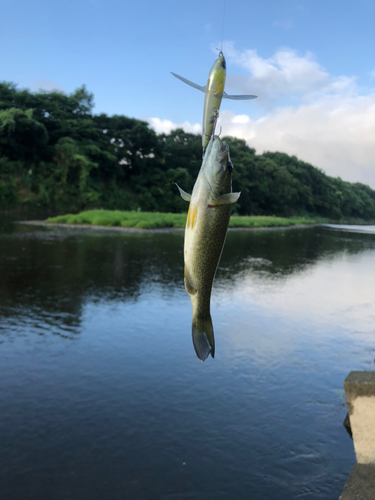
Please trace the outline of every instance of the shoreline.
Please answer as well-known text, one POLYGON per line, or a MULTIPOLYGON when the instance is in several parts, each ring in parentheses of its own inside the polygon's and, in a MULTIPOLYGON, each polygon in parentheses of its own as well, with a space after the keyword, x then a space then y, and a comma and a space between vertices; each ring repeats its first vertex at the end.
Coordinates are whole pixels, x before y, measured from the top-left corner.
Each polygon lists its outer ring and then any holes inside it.
MULTIPOLYGON (((34 226, 53 227, 58 227, 72 229, 89 229, 101 231, 115 231, 130 234, 162 234, 181 233, 185 231, 185 228, 175 228, 171 227, 152 229, 145 229, 128 227, 112 226, 99 226, 87 224, 76 224, 54 223, 48 223, 44 221, 32 220, 30 221, 18 221, 15 223, 34 226)), ((322 224, 314 223, 316 224, 299 224, 284 226, 262 227, 244 227, 228 228, 228 231, 267 231, 287 229, 300 229, 312 227, 315 227, 322 224)))

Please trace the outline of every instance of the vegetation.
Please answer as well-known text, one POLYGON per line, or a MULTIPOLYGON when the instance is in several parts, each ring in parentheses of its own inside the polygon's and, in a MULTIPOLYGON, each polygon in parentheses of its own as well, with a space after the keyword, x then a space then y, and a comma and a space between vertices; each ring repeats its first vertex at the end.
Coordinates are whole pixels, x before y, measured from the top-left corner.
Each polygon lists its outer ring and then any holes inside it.
MULTIPOLYGON (((20 90, 12 83, 0 83, 0 210, 25 208, 32 210, 59 212, 78 212, 82 210, 99 208, 114 210, 173 213, 177 214, 187 210, 187 204, 181 198, 175 185, 176 181, 185 191, 191 191, 201 164, 201 139, 198 135, 186 133, 180 129, 158 136, 145 122, 119 115, 93 114, 93 96, 84 86, 69 95, 54 91, 33 93, 27 90, 20 90)), ((368 186, 358 183, 350 183, 326 175, 319 169, 286 154, 269 152, 259 155, 242 140, 227 137, 234 166, 234 190, 242 192, 239 202, 235 205, 236 215, 327 217, 336 220, 353 217, 375 221, 375 191, 368 186)), ((120 224, 126 224, 126 218, 120 224)))
MULTIPOLYGON (((178 214, 153 212, 127 211, 89 210, 76 214, 70 214, 49 218, 46 222, 53 223, 78 224, 86 224, 99 226, 122 227, 127 227, 147 229, 163 228, 167 227, 178 228, 185 228, 187 213, 182 213, 178 214)), ((286 218, 267 216, 233 216, 230 221, 229 227, 257 228, 260 227, 274 227, 287 226, 299 224, 313 224, 318 221, 313 219, 300 217, 286 218)))
POLYGON ((230 220, 229 227, 236 228, 250 228, 273 227, 279 227, 292 226, 302 224, 314 224, 322 221, 314 219, 303 217, 290 217, 286 218, 271 216, 232 216, 230 220))
POLYGON ((164 227, 180 228, 185 227, 187 213, 169 213, 130 211, 89 210, 76 214, 68 214, 50 218, 45 222, 55 223, 78 224, 86 224, 99 226, 122 227, 128 227, 145 229, 166 228, 164 227))

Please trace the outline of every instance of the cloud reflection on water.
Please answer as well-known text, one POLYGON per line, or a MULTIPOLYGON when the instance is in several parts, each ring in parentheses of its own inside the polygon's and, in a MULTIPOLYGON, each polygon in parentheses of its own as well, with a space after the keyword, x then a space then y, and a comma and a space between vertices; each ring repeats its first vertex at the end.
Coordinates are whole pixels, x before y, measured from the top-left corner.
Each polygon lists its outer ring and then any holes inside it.
MULTIPOLYGON (((338 316, 340 324, 349 329, 356 330, 360 327, 363 331, 365 324, 368 331, 374 332, 375 322, 371 322, 370 318, 375 319, 374 314, 367 315, 375 303, 375 283, 373 274, 371 270, 374 260, 374 251, 369 250, 356 255, 340 255, 335 258, 322 259, 314 265, 308 265, 297 273, 291 275, 279 274, 267 274, 267 270, 263 269, 259 272, 256 268, 251 267, 234 277, 230 289, 231 301, 246 302, 265 308, 274 310, 279 314, 307 319, 311 317, 316 322, 337 322, 338 316), (367 311, 366 317, 362 314, 367 311)), ((226 294, 225 282, 220 282, 218 286, 218 294, 226 294)))
MULTIPOLYGON (((41 334, 45 331, 55 332, 68 337, 81 331, 82 314, 88 304, 111 303, 115 304, 160 299, 166 303, 177 303, 190 310, 190 302, 183 285, 183 263, 182 254, 183 238, 182 234, 136 236, 79 231, 26 230, 20 225, 16 232, 1 235, 0 242, 2 259, 0 291, 1 305, 0 314, 3 318, 3 330, 15 331, 12 325, 13 318, 19 318, 18 328, 33 328, 41 334)), ((339 232, 321 228, 310 228, 301 230, 259 231, 254 232, 242 231, 229 233, 213 290, 213 310, 217 301, 226 301, 225 310, 230 307, 229 303, 235 303, 238 310, 236 314, 243 317, 243 310, 261 310, 267 315, 310 321, 317 325, 338 323, 347 331, 355 331, 362 335, 371 335, 374 316, 370 304, 374 303, 374 286, 371 271, 375 245, 373 236, 339 232)), ((215 329, 220 328, 216 310, 213 318, 215 329)))
POLYGON ((255 358, 259 362, 286 362, 284 358, 297 349, 305 349, 309 341, 313 347, 316 343, 342 342, 346 340, 370 342, 375 338, 375 283, 372 270, 375 254, 375 239, 356 235, 348 238, 341 232, 337 239, 327 231, 320 229, 317 235, 322 241, 315 254, 310 250, 304 253, 296 247, 289 260, 295 258, 294 267, 280 255, 279 261, 272 258, 268 247, 268 259, 248 258, 237 264, 238 272, 231 275, 223 268, 215 284, 213 295, 213 315, 218 335, 233 355, 255 358), (303 254, 307 258, 303 263, 303 254))

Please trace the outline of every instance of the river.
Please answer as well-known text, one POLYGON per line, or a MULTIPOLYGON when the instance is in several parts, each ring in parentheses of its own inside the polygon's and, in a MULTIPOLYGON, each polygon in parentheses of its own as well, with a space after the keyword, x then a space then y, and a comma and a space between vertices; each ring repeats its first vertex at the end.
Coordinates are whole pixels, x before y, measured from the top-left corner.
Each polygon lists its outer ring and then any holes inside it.
POLYGON ((34 227, 14 223, 14 218, 2 217, 0 221, 0 498, 10 500, 122 499, 151 500, 285 499, 326 500, 337 499, 355 462, 353 444, 342 423, 346 414, 343 380, 351 370, 373 370, 375 354, 375 231, 364 227, 354 233, 351 228, 319 227, 289 230, 229 232, 212 293, 212 312, 217 354, 203 363, 196 357, 191 338, 191 304, 183 285, 183 233, 131 235, 107 231, 34 227))

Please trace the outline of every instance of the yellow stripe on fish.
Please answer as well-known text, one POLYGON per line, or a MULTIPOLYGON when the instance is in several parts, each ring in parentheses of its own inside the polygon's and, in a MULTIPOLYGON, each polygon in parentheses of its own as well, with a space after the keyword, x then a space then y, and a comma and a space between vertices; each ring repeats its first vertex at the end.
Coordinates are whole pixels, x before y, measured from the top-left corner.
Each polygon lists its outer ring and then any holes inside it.
POLYGON ((193 210, 192 212, 191 223, 191 229, 194 229, 195 224, 197 219, 198 207, 198 205, 196 205, 193 210))
POLYGON ((189 229, 194 229, 195 224, 197 219, 198 207, 196 204, 192 210, 191 206, 190 204, 187 217, 186 228, 189 229))
POLYGON ((190 226, 190 216, 191 214, 190 209, 190 205, 189 208, 187 218, 186 226, 187 230, 190 226))

